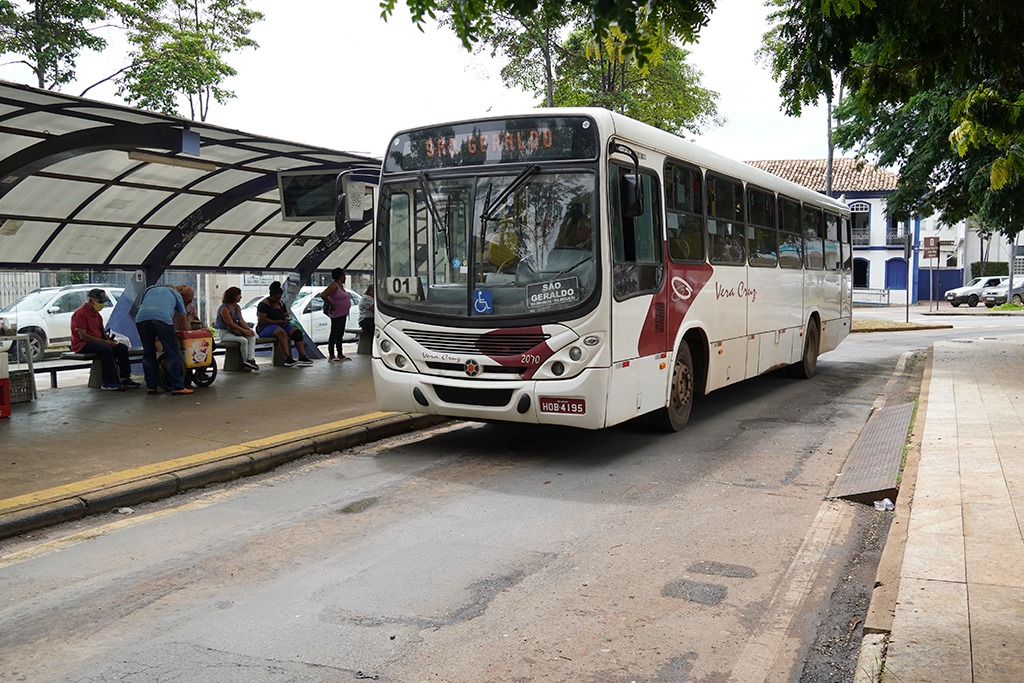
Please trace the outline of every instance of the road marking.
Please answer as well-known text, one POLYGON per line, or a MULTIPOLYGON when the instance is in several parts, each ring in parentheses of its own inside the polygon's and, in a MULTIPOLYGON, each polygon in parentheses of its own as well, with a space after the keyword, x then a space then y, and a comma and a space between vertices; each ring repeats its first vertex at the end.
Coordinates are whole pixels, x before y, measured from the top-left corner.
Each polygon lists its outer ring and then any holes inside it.
POLYGON ((218 461, 244 454, 251 451, 263 449, 319 435, 397 414, 392 412, 375 412, 356 417, 253 440, 197 454, 109 474, 0 501, 0 514, 49 502, 75 497, 106 488, 186 468, 218 461))
POLYGON ((62 550, 101 537, 118 530, 125 529, 185 511, 205 508, 247 489, 256 484, 252 484, 241 488, 211 492, 195 500, 169 508, 145 514, 120 519, 87 530, 37 544, 23 550, 12 552, 0 558, 0 568, 31 560, 55 551, 62 550))
POLYGON ((835 501, 826 501, 821 507, 801 546, 782 579, 778 590, 765 613, 753 632, 729 678, 730 683, 763 683, 772 669, 787 636, 790 625, 810 590, 819 571, 824 555, 832 548, 832 540, 844 519, 846 504, 835 501))

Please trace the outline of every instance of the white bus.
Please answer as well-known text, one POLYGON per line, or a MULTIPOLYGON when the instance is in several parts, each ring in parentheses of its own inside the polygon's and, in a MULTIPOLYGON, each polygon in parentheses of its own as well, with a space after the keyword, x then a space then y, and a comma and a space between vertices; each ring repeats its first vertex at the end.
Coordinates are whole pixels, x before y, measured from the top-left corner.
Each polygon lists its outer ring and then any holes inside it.
POLYGON ((818 354, 835 348, 851 330, 849 211, 843 203, 703 149, 668 133, 603 109, 539 109, 524 114, 449 123, 401 132, 393 138, 382 166, 375 230, 376 325, 372 359, 375 388, 381 409, 436 414, 462 418, 603 428, 646 414, 659 429, 675 431, 686 425, 695 396, 788 365, 802 378, 814 375, 818 354))

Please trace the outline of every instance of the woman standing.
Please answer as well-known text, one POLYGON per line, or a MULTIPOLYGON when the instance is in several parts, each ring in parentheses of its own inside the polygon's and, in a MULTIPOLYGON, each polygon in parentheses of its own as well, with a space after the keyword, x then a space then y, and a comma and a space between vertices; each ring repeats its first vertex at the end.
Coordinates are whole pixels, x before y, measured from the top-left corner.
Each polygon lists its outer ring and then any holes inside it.
POLYGON ((334 268, 331 273, 332 281, 319 295, 325 302, 330 303, 333 309, 328 315, 331 320, 331 326, 328 344, 328 358, 329 362, 347 361, 352 359, 343 354, 342 346, 347 320, 351 305, 351 297, 344 285, 346 278, 344 271, 340 268, 334 268))
POLYGON ((243 319, 239 303, 242 297, 241 288, 233 286, 225 290, 221 305, 218 309, 216 318, 213 325, 218 332, 218 338, 222 341, 234 341, 240 344, 244 360, 243 367, 252 370, 260 370, 255 358, 256 334, 243 319))

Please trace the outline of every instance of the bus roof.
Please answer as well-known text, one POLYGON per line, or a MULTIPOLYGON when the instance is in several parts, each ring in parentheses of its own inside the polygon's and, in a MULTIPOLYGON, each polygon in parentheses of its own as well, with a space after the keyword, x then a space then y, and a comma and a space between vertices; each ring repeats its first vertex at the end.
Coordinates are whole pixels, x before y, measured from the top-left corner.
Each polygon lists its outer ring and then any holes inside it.
POLYGON ((850 213, 847 205, 841 201, 774 175, 745 163, 728 158, 666 131, 606 109, 585 107, 587 108, 539 108, 486 116, 470 119, 463 119, 419 126, 399 131, 396 135, 439 125, 455 125, 481 120, 497 120, 522 117, 550 116, 586 116, 594 119, 605 134, 615 136, 644 146, 679 160, 692 163, 705 169, 743 180, 754 185, 806 202, 811 202, 844 214, 850 213))

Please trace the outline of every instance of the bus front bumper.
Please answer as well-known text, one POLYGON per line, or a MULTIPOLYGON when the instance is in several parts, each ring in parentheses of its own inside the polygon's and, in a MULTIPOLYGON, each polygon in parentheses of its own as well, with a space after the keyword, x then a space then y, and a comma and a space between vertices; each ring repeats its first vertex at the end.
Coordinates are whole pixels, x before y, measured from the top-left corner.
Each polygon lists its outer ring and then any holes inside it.
POLYGON ((373 359, 373 375, 376 396, 380 410, 442 415, 455 418, 569 426, 590 429, 599 429, 605 426, 605 405, 607 398, 609 371, 602 368, 585 370, 578 376, 566 379, 534 381, 526 380, 481 382, 395 371, 385 366, 377 357, 373 359))

